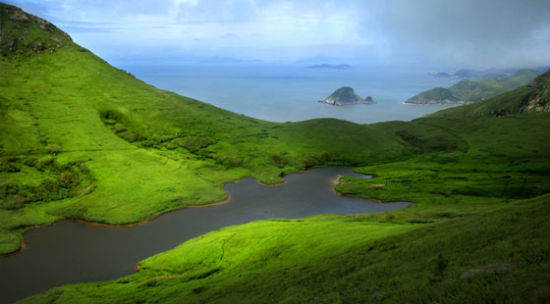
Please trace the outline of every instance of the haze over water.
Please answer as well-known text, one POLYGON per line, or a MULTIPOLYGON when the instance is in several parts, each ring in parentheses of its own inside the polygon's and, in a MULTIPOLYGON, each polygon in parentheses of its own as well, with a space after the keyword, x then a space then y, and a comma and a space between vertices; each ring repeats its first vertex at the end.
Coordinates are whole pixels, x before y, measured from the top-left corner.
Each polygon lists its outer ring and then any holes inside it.
POLYGON ((346 70, 310 69, 305 66, 243 65, 236 66, 230 65, 195 64, 181 65, 126 64, 117 66, 130 72, 140 79, 159 88, 173 91, 181 95, 194 98, 234 112, 261 119, 280 122, 291 121, 298 121, 317 118, 336 118, 361 123, 371 123, 394 120, 410 120, 449 107, 438 105, 408 105, 402 103, 407 99, 425 90, 440 86, 447 87, 459 81, 455 78, 449 79, 436 78, 427 74, 428 70, 424 68, 408 69, 381 67, 377 68, 355 67, 346 70), (361 97, 372 96, 377 103, 372 105, 361 104, 338 107, 316 102, 325 98, 341 86, 351 86, 361 97))

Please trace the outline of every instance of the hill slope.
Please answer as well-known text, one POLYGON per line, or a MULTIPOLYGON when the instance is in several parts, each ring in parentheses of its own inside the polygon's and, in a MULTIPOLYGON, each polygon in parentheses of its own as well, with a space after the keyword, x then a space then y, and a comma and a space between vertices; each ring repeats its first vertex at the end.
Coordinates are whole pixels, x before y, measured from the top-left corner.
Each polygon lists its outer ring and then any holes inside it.
POLYGON ((236 114, 147 85, 126 72, 114 68, 87 50, 73 43, 68 36, 44 21, 9 5, 0 4, 2 40, 10 48, 2 48, 0 59, 0 193, 0 254, 18 250, 21 242, 20 232, 38 225, 66 218, 114 224, 132 223, 187 205, 212 203, 226 199, 222 184, 247 176, 253 176, 265 183, 282 182, 281 175, 315 166, 335 164, 358 164, 404 158, 413 153, 411 147, 383 125, 363 126, 338 120, 317 120, 288 124, 266 122, 236 114), (326 124, 330 124, 332 132, 326 132, 326 124), (62 43, 58 46, 55 41, 60 37, 62 43), (32 46, 43 45, 38 51, 32 46))
POLYGON ((506 116, 524 113, 550 112, 550 71, 549 71, 538 76, 529 84, 490 99, 465 107, 456 108, 450 111, 443 110, 429 116, 433 117, 465 118, 474 117, 493 117, 506 116))
POLYGON ((538 72, 533 70, 521 70, 510 76, 502 77, 491 77, 478 80, 462 80, 456 84, 448 88, 435 88, 421 93, 407 100, 406 103, 417 104, 463 104, 477 102, 500 94, 513 89, 517 88, 530 82, 538 75, 538 72))

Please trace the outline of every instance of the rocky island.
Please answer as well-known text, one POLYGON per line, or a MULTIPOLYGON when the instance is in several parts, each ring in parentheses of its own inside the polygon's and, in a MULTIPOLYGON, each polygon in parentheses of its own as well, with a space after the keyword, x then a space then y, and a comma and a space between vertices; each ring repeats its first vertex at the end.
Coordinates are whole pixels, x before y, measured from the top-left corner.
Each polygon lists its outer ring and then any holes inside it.
POLYGON ((375 103, 372 97, 368 96, 364 99, 354 92, 353 88, 344 86, 340 88, 335 91, 325 99, 318 102, 325 103, 331 105, 339 106, 355 104, 371 104, 375 103))

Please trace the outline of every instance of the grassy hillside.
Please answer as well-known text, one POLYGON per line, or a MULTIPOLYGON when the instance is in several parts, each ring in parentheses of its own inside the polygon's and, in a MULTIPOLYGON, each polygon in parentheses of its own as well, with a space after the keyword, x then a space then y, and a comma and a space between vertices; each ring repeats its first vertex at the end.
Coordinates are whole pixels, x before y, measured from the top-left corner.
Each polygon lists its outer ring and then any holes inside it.
POLYGON ((490 77, 477 80, 471 80, 465 79, 448 88, 435 88, 421 93, 413 97, 406 101, 407 103, 422 104, 442 104, 465 103, 477 102, 503 93, 512 90, 529 83, 538 75, 538 72, 533 70, 521 70, 510 76, 504 77, 490 77))
POLYGON ((138 221, 187 205, 212 203, 225 199, 223 184, 245 176, 253 176, 265 183, 282 182, 281 175, 315 166, 335 164, 364 164, 405 158, 413 153, 411 147, 383 125, 362 126, 338 120, 316 120, 287 124, 266 122, 236 114, 147 85, 126 72, 114 68, 85 49, 75 44, 53 25, 11 6, 0 4, 2 41, 12 47, 2 49, 0 61, 0 102, 0 253, 12 252, 20 247, 22 230, 64 218, 78 219, 113 224, 124 224, 138 221), (44 47, 35 50, 35 41, 44 47), (62 44, 51 44, 62 37, 62 44))
POLYGON ((327 215, 295 220, 271 220, 224 228, 193 239, 172 250, 142 261, 138 273, 112 281, 68 285, 28 299, 28 303, 137 303, 181 302, 196 303, 266 302, 299 303, 439 302, 444 303, 545 303, 550 299, 550 258, 548 214, 550 210, 550 160, 548 156, 550 116, 546 113, 524 113, 504 117, 450 118, 427 118, 408 123, 391 123, 399 136, 416 148, 417 155, 408 160, 358 168, 357 171, 376 175, 371 179, 343 177, 335 188, 341 193, 389 201, 413 200, 416 204, 403 210, 379 214, 345 216, 327 215))
POLYGON ((440 112, 411 122, 391 122, 363 125, 327 118, 294 123, 273 123, 242 116, 147 85, 123 71, 114 68, 65 37, 61 45, 47 43, 60 35, 57 29, 14 8, 1 3, 2 41, 18 41, 0 52, 0 78, 0 251, 6 253, 19 249, 22 232, 34 226, 68 218, 115 224, 130 223, 192 204, 206 204, 226 198, 221 185, 243 176, 253 176, 265 183, 278 183, 284 174, 310 167, 340 164, 357 166, 357 171, 376 175, 371 179, 342 178, 335 189, 344 194, 390 201, 398 200, 413 201, 415 205, 399 211, 378 214, 347 216, 326 215, 296 220, 271 220, 224 228, 189 241, 172 250, 142 261, 138 273, 114 281, 67 285, 26 300, 32 303, 120 303, 213 302, 360 303, 364 302, 543 303, 550 301, 549 195, 550 183, 550 150, 549 72, 539 77, 534 83, 485 101, 440 112), (34 41, 41 41, 43 48, 33 49, 34 41))

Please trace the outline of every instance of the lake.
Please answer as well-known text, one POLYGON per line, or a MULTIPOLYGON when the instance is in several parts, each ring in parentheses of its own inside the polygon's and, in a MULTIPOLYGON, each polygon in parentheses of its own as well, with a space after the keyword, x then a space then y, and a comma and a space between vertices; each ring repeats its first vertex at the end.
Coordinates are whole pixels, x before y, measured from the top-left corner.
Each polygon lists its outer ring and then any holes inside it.
POLYGON ((256 220, 275 218, 296 218, 322 214, 353 214, 390 211, 406 207, 411 204, 405 202, 387 203, 378 203, 363 199, 340 196, 333 189, 333 184, 340 175, 368 178, 353 172, 350 168, 338 167, 329 167, 310 170, 303 173, 294 173, 285 177, 285 183, 278 186, 262 186, 255 179, 245 178, 238 182, 224 185, 231 199, 227 203, 197 208, 187 208, 168 213, 141 225, 113 228, 82 224, 70 221, 62 221, 26 232, 24 236, 28 248, 23 251, 0 259, 0 303, 8 303, 41 292, 53 287, 71 283, 112 279, 133 273, 138 262, 157 253, 171 249, 189 239, 225 226, 245 223, 256 220))

